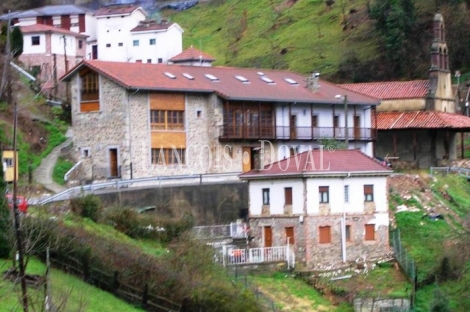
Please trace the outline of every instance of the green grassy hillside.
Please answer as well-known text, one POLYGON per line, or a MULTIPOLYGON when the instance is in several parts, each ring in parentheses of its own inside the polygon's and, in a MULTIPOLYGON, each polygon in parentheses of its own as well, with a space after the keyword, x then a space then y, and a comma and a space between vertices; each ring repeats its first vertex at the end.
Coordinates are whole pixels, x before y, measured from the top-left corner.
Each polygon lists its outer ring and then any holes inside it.
POLYGON ((184 28, 184 47, 194 46, 216 57, 216 65, 270 68, 286 68, 297 72, 306 73, 317 71, 327 75, 337 71, 339 63, 348 55, 348 51, 353 51, 362 58, 373 57, 376 44, 368 33, 370 29, 366 11, 366 0, 346 1, 337 1, 331 6, 327 6, 324 1, 316 0, 304 1, 266 0, 253 1, 245 0, 232 0, 228 1, 217 1, 201 3, 195 7, 183 12, 166 11, 162 13, 179 24, 184 28))

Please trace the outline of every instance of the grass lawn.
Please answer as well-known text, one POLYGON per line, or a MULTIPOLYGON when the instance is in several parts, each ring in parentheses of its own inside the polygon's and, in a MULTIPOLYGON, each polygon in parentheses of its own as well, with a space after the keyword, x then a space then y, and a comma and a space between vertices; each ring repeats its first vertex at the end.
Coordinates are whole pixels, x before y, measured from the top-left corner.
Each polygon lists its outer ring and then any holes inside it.
MULTIPOLYGON (((115 311, 127 311, 131 312, 144 311, 125 302, 115 297, 111 294, 94 287, 82 281, 78 278, 64 273, 58 270, 53 269, 50 275, 50 287, 52 294, 52 300, 58 306, 63 305, 62 311, 86 311, 90 312, 94 311, 98 312, 115 311)), ((0 282, 0 312, 22 311, 22 307, 17 303, 21 292, 19 284, 14 284, 8 281, 2 279, 0 282)), ((30 296, 30 302, 31 310, 38 310, 43 301, 44 290, 42 287, 38 288, 28 287, 28 293, 30 296)), ((38 260, 32 259, 29 264, 27 270, 29 274, 44 274, 45 270, 45 265, 38 260)), ((0 259, 0 270, 3 272, 12 265, 10 260, 0 259)))
POLYGON ((283 311, 301 312, 306 311, 337 311, 346 312, 353 311, 352 306, 342 304, 338 306, 334 306, 327 298, 323 296, 311 286, 301 280, 293 278, 290 274, 278 272, 268 275, 262 275, 250 276, 249 280, 266 296, 275 303, 276 310, 283 311))

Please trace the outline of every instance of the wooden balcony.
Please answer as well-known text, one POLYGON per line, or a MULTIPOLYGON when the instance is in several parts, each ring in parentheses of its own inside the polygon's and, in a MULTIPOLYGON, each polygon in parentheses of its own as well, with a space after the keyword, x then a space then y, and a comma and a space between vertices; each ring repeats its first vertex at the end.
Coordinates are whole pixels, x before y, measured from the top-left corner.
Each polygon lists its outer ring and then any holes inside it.
MULTIPOLYGON (((222 141, 245 140, 297 140, 312 141, 323 139, 332 139, 341 141, 346 139, 346 132, 344 127, 304 127, 276 126, 242 125, 235 126, 231 125, 224 125, 219 127, 219 140, 222 141)), ((348 141, 372 141, 376 139, 377 135, 377 130, 374 128, 362 128, 352 127, 348 129, 348 141)))

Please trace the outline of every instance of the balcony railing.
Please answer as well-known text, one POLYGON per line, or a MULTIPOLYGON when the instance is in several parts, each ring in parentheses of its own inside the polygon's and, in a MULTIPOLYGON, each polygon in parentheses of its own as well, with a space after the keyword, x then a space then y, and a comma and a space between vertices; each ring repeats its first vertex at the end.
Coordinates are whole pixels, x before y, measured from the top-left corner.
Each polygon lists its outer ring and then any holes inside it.
POLYGON ((285 246, 271 247, 251 248, 241 249, 233 248, 224 245, 216 255, 215 260, 225 266, 230 265, 260 264, 265 263, 286 262, 291 269, 295 266, 295 254, 292 246, 287 245, 285 246))
MULTIPOLYGON (((224 125, 219 128, 219 140, 235 140, 239 139, 250 140, 258 140, 262 139, 269 140, 316 140, 325 139, 346 140, 346 132, 344 127, 301 127, 279 126, 239 125, 241 126, 224 125)), ((365 141, 375 140, 377 136, 377 132, 375 128, 366 128, 352 127, 348 129, 348 140, 352 141, 356 140, 365 141)))

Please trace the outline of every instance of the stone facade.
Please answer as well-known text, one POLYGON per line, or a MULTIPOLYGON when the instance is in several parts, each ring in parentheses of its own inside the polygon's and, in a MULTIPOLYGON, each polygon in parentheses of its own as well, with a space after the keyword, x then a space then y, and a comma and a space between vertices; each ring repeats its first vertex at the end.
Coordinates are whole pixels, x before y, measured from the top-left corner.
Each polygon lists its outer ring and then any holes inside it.
MULTIPOLYGON (((286 234, 285 227, 294 227, 294 248, 296 256, 296 262, 304 266, 309 269, 329 269, 343 262, 341 225, 342 215, 337 214, 325 216, 313 215, 298 217, 300 216, 266 217, 256 217, 250 216, 250 234, 254 237, 251 242, 252 246, 264 246, 263 231, 264 227, 268 226, 272 228, 272 246, 286 246, 286 234), (331 226, 331 243, 323 244, 319 244, 319 226, 331 226)), ((388 224, 376 224, 377 215, 372 214, 346 214, 346 225, 350 226, 351 239, 346 244, 346 263, 359 262, 364 262, 376 258, 383 257, 391 252, 389 245, 388 232, 388 224), (364 230, 366 224, 375 224, 375 240, 365 241, 364 230)))

